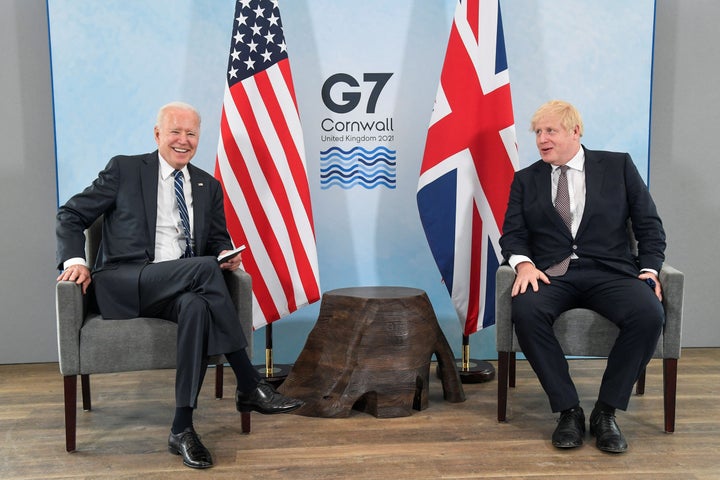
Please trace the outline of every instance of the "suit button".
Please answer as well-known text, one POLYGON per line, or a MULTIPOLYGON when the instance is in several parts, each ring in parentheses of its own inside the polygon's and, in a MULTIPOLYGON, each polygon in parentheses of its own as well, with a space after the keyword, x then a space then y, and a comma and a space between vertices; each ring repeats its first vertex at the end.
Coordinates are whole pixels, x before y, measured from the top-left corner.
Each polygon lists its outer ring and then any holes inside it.
POLYGON ((572 245, 572 249, 575 250, 577 250, 578 246, 576 245, 572 245))

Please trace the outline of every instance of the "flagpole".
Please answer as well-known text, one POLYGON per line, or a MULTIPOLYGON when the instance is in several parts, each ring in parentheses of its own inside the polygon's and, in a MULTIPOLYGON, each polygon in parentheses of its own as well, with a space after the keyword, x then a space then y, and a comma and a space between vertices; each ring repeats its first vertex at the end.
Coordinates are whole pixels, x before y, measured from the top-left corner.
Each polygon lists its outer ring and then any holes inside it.
POLYGON ((275 364, 273 357, 273 323, 268 323, 265 328, 265 366, 256 366, 257 370, 263 378, 276 387, 280 386, 284 382, 292 367, 292 365, 282 364, 275 364))
POLYGON ((482 383, 495 379, 495 370, 492 364, 483 360, 472 359, 470 355, 470 344, 468 335, 463 335, 462 342, 462 355, 461 359, 456 359, 456 363, 462 384, 482 383))

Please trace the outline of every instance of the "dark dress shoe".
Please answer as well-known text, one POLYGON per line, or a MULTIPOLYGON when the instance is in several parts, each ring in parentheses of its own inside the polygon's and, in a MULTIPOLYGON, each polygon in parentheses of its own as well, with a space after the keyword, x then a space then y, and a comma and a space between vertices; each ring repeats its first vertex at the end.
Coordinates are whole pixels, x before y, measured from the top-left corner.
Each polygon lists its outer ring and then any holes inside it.
POLYGON ((611 413, 599 411, 593 411, 590 417, 590 433, 596 437, 596 445, 599 450, 612 453, 622 453, 628 450, 628 445, 616 422, 615 415, 611 413))
POLYGON ((585 417, 582 408, 578 407, 562 413, 558 421, 558 425, 552 435, 552 445, 558 448, 572 448, 582 446, 585 432, 585 417))
POLYGON ((296 410, 305 403, 301 400, 287 397, 277 392, 272 385, 264 379, 260 381, 255 389, 248 393, 244 393, 236 390, 236 406, 238 411, 245 412, 256 411, 263 414, 287 413, 296 410))
POLYGON ((212 455, 201 442, 199 437, 192 427, 188 427, 182 433, 176 434, 170 433, 168 441, 168 448, 169 452, 177 455, 182 455, 184 465, 193 468, 201 469, 213 467, 212 455))

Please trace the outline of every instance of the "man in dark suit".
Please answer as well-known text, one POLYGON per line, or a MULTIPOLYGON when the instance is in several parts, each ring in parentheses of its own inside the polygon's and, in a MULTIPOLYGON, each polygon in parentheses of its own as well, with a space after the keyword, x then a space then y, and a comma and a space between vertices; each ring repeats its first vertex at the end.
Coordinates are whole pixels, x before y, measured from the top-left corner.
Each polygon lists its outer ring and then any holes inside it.
POLYGON ((596 402, 589 421, 590 433, 596 436, 596 446, 603 451, 619 453, 627 450, 627 443, 616 422, 615 409, 626 410, 633 385, 653 354, 664 322, 664 313, 661 303, 661 286, 657 276, 664 260, 665 234, 653 200, 628 154, 588 150, 579 143, 584 129, 579 113, 571 104, 553 100, 538 108, 531 121, 541 160, 515 173, 500 241, 503 256, 517 273, 512 290, 512 317, 520 346, 547 394, 553 412, 561 412, 558 424, 552 436, 552 444, 559 448, 573 448, 582 445, 585 431, 585 417, 562 350, 553 332, 552 325, 561 312, 578 307, 593 309, 617 324, 620 332, 608 359, 596 402), (627 230, 628 219, 638 242, 637 258, 631 253, 627 230))
POLYGON ((237 323, 237 316, 221 271, 239 269, 241 260, 239 255, 218 266, 217 256, 233 248, 226 226, 221 185, 212 176, 189 163, 196 151, 200 133, 200 116, 191 105, 175 102, 160 108, 154 132, 158 150, 149 154, 113 157, 92 185, 70 199, 58 210, 56 226, 59 268, 63 270, 57 279, 81 283, 84 294, 92 280, 99 312, 107 319, 121 319, 142 316, 168 319, 178 324, 176 391, 176 411, 168 442, 170 452, 183 456, 185 465, 195 468, 207 468, 213 465, 210 453, 200 441, 193 427, 192 416, 205 373, 207 355, 224 354, 237 378, 236 405, 239 411, 255 410, 264 413, 285 413, 301 407, 302 401, 282 396, 271 385, 261 378, 245 352, 247 341, 237 323), (104 214, 102 242, 92 274, 85 263, 84 230, 104 214))

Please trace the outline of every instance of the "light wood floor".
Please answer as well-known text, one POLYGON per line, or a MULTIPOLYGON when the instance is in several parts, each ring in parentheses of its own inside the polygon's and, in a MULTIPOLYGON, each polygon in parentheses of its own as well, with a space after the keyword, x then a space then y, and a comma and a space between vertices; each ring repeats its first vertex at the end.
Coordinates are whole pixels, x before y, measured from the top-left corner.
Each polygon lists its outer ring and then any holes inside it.
MULTIPOLYGON (((676 433, 663 433, 661 361, 653 360, 648 368, 645 396, 632 398, 629 411, 617 416, 631 449, 624 455, 604 454, 596 449, 591 438, 579 450, 559 451, 548 442, 556 421, 534 375, 525 361, 518 361, 518 385, 510 394, 507 424, 496 422, 496 381, 465 386, 467 401, 458 405, 443 402, 440 382, 433 378, 429 408, 405 418, 381 419, 355 411, 348 419, 326 419, 287 415, 265 416, 253 414, 252 434, 242 435, 233 400, 234 384, 226 368, 225 400, 213 400, 212 378, 209 374, 195 421, 196 428, 213 454, 216 467, 200 472, 182 466, 181 458, 167 453, 166 440, 173 413, 173 371, 155 371, 93 376, 93 412, 78 412, 77 452, 65 453, 61 377, 56 364, 0 365, 0 478, 5 480, 78 478, 97 479, 235 478, 260 479, 438 479, 501 478, 524 479, 720 479, 720 349, 685 349, 679 363, 676 433)), ((600 360, 571 360, 571 368, 587 412, 591 409, 604 363, 600 360)))

